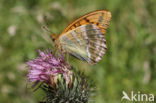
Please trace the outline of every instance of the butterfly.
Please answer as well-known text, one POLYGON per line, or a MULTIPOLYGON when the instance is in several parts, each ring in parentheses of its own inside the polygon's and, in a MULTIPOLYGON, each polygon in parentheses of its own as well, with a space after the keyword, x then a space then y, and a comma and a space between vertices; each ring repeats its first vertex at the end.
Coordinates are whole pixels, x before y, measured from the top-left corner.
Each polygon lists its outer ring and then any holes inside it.
POLYGON ((92 12, 91 12, 83 16, 76 20, 64 29, 62 33, 59 35, 52 34, 51 36, 57 49, 62 51, 68 53, 73 56, 80 60, 88 62, 90 64, 95 64, 101 60, 106 51, 107 46, 106 45, 105 34, 111 19, 111 14, 109 11, 105 10, 100 10, 92 12))

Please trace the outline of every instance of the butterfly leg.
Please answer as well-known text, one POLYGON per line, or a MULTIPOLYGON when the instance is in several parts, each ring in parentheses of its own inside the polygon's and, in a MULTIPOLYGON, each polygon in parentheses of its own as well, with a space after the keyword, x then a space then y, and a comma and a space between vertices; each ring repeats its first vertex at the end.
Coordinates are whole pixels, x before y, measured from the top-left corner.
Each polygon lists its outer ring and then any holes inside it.
POLYGON ((69 53, 66 53, 66 56, 65 56, 68 63, 69 63, 69 53))

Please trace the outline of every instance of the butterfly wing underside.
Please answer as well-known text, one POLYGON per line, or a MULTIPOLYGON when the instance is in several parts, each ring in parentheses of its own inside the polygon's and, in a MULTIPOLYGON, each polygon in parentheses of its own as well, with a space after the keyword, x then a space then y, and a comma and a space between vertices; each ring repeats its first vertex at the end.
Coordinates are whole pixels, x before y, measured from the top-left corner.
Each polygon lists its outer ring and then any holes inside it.
POLYGON ((95 24, 98 28, 99 26, 99 28, 104 35, 106 31, 106 28, 107 30, 109 24, 110 24, 111 17, 111 13, 109 11, 105 10, 97 10, 99 11, 95 11, 87 14, 83 16, 76 20, 64 29, 64 30, 61 34, 63 35, 65 33, 78 27, 82 25, 89 24, 95 24))
POLYGON ((94 24, 85 24, 67 32, 59 37, 58 41, 61 46, 61 48, 65 51, 66 51, 70 54, 81 60, 85 61, 91 64, 95 64, 103 58, 101 57, 105 54, 106 48, 106 41, 102 32, 99 27, 98 27, 94 24))

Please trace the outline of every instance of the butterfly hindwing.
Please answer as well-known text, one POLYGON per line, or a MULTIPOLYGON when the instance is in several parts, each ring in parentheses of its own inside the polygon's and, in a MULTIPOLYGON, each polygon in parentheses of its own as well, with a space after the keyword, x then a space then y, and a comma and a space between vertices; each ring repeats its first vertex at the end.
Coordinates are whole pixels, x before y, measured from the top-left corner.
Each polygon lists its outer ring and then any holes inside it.
POLYGON ((62 49, 72 55, 79 59, 87 62, 91 64, 95 64, 102 59, 102 57, 104 54, 106 50, 106 41, 102 32, 99 27, 98 27, 94 24, 86 24, 81 26, 80 26, 72 30, 71 30, 60 36, 58 37, 60 38, 56 40, 58 41, 61 46, 62 49))

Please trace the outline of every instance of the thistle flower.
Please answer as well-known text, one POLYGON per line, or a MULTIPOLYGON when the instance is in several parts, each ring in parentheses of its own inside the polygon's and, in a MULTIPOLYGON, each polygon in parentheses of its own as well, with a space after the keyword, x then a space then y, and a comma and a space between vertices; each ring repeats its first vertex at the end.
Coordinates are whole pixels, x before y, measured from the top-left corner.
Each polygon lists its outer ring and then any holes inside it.
POLYGON ((88 103, 89 99, 89 96, 90 88, 88 85, 88 83, 82 74, 76 72, 76 70, 74 73, 74 68, 71 68, 71 67, 64 59, 63 55, 61 54, 56 57, 54 55, 50 50, 43 52, 39 50, 38 53, 39 53, 39 57, 35 59, 31 60, 27 62, 29 68, 29 72, 27 76, 29 81, 35 83, 34 86, 35 86, 40 82, 43 84, 40 86, 39 87, 43 89, 45 91, 46 95, 45 100, 42 102, 39 103, 88 103))
POLYGON ((58 58, 55 57, 50 50, 47 50, 47 52, 43 52, 39 50, 38 49, 39 57, 33 60, 31 60, 27 62, 29 69, 29 74, 27 76, 29 81, 31 82, 35 82, 35 84, 39 84, 37 83, 41 82, 45 83, 49 85, 53 85, 56 81, 57 83, 57 77, 60 73, 61 74, 63 75, 65 79, 67 84, 70 82, 71 78, 71 74, 72 74, 70 70, 71 69, 70 65, 66 62, 65 61, 62 54, 58 55, 58 58))

